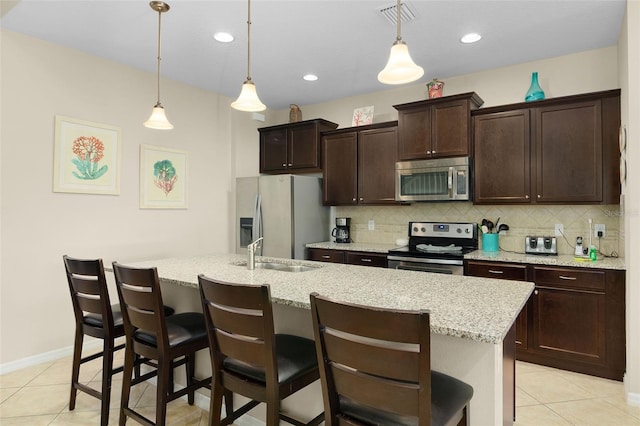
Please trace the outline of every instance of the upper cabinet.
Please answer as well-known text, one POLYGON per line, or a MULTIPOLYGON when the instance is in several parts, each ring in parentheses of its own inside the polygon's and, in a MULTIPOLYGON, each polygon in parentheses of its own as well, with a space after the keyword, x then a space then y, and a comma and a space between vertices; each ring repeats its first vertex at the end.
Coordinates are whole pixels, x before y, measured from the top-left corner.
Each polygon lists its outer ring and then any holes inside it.
POLYGON ((328 205, 383 204, 395 204, 395 163, 397 159, 397 121, 336 130, 324 134, 322 140, 323 162, 323 204, 328 205))
POLYGON ((338 124, 321 119, 315 119, 286 124, 267 127, 258 129, 260 133, 260 173, 270 174, 285 173, 309 173, 320 172, 322 163, 321 156, 321 132, 337 128, 338 124))
POLYGON ((461 156, 467 156, 470 152, 471 128, 471 111, 481 106, 484 102, 475 92, 426 100, 393 106, 398 112, 398 160, 406 160, 461 156))
POLYGON ((519 203, 560 204, 618 204, 620 193, 618 135, 620 123, 620 90, 601 92, 557 98, 531 103, 522 103, 473 111, 474 200, 476 204, 519 203))

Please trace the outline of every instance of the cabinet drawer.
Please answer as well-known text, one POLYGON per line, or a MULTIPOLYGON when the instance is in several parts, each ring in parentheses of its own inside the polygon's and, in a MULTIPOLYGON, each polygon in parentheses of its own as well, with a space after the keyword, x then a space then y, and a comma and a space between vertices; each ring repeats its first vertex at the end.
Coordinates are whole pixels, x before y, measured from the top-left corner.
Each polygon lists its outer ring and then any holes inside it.
POLYGON ((605 292, 606 277, 604 271, 591 271, 569 268, 557 268, 535 267, 533 270, 533 280, 537 286, 542 286, 560 288, 570 288, 605 292))
POLYGON ((371 253, 362 253, 346 252, 346 263, 356 265, 382 267, 386 268, 387 264, 386 255, 371 253))
POLYGON ((467 270, 466 275, 481 277, 526 281, 527 279, 527 266, 523 264, 523 265, 506 264, 497 262, 481 262, 467 261, 467 270))
POLYGON ((308 252, 309 260, 318 261, 337 263, 345 263, 345 252, 340 250, 320 249, 309 249, 308 252))

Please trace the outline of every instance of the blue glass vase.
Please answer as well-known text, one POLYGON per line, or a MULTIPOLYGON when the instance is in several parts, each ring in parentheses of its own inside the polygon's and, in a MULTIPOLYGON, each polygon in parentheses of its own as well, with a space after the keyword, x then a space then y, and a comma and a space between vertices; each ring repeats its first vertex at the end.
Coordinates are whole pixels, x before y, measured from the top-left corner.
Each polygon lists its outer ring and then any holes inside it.
POLYGON ((540 86, 538 82, 538 73, 533 71, 532 75, 531 84, 525 96, 525 101, 532 101, 541 100, 545 98, 544 92, 540 86))

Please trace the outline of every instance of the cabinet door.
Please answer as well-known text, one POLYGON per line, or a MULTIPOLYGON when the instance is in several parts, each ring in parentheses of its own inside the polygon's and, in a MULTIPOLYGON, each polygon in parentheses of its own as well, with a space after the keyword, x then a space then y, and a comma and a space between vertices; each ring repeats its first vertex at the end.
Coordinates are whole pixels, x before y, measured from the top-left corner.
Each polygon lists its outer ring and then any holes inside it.
POLYGON ((474 130, 473 142, 474 146, 474 203, 479 204, 514 203, 525 203, 530 202, 530 117, 529 110, 516 110, 507 112, 501 112, 475 116, 473 120, 474 130))
POLYGON ((424 159, 429 157, 431 149, 431 107, 427 105, 418 109, 412 109, 398 112, 398 126, 399 130, 398 137, 398 160, 424 159))
POLYGON ((358 133, 358 204, 395 204, 395 164, 397 160, 397 127, 379 129, 363 131, 358 133))
POLYGON ((287 130, 283 128, 265 130, 260 132, 260 172, 279 171, 287 170, 287 130))
POLYGON ((544 203, 601 202, 603 198, 603 175, 601 105, 600 99, 566 105, 535 108, 536 178, 536 202, 544 203))
POLYGON ((346 205, 357 204, 357 132, 353 132, 324 136, 322 140, 323 176, 323 204, 328 205, 346 205))
POLYGON ((291 127, 288 131, 288 167, 294 169, 320 169, 320 163, 319 159, 320 149, 318 132, 315 124, 307 124, 307 125, 291 127))
POLYGON ((438 104, 433 104, 431 112, 431 147, 430 155, 434 158, 439 157, 465 156, 469 155, 470 125, 470 112, 468 99, 460 101, 438 104))
POLYGON ((604 293, 579 290, 573 290, 555 288, 537 287, 534 293, 533 304, 533 350, 558 358, 575 361, 581 361, 593 364, 606 364, 605 307, 605 297, 604 293))

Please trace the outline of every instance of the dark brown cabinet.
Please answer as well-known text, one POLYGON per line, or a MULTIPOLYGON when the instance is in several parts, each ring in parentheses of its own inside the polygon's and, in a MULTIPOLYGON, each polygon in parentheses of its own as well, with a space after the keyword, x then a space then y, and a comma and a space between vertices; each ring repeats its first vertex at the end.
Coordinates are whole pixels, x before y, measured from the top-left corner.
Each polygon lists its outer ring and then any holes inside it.
POLYGON ((395 204, 395 165, 397 158, 397 122, 389 122, 354 128, 342 129, 323 133, 322 141, 323 171, 323 204, 328 205, 381 204, 395 204))
POLYGON ((516 322, 517 358, 521 360, 622 381, 625 368, 625 271, 590 268, 562 267, 478 261, 467 260, 465 264, 465 275, 525 280, 535 282, 535 290, 516 322))
MULTIPOLYGON (((509 280, 528 281, 527 265, 523 264, 515 264, 496 262, 474 261, 469 260, 464 262, 464 274, 470 276, 502 279, 509 280)), ((528 302, 522 309, 515 322, 516 328, 515 332, 516 336, 516 352, 528 349, 528 320, 531 302, 528 302)))
POLYGON ((321 132, 334 129, 339 125, 322 119, 314 119, 305 121, 262 128, 258 129, 260 134, 260 173, 309 173, 321 171, 321 132))
POLYGON ((326 249, 310 248, 308 251, 308 260, 321 261, 335 263, 344 263, 354 265, 378 267, 386 268, 387 264, 386 258, 386 254, 378 253, 326 249))
POLYGON ((483 101, 477 94, 472 92, 463 94, 397 105, 393 105, 398 112, 398 160, 404 160, 423 159, 469 155, 471 135, 471 110, 475 109, 482 105, 483 101))
POLYGON ((532 103, 524 103, 473 111, 474 203, 479 204, 521 203, 574 204, 618 204, 620 194, 618 136, 620 121, 620 90, 556 98, 532 103))

